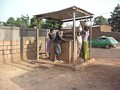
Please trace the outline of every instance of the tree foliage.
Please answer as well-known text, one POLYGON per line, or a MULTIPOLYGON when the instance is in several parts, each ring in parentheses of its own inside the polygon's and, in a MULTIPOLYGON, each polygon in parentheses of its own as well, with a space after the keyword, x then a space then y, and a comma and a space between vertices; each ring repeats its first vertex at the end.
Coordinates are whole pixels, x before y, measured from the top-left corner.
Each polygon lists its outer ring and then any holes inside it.
POLYGON ((45 29, 50 28, 58 28, 59 27, 61 23, 59 21, 51 20, 45 20, 44 25, 43 23, 43 28, 47 28, 45 29))
POLYGON ((21 27, 19 26, 29 27, 29 17, 30 16, 26 15, 27 16, 21 15, 21 17, 16 19, 16 20, 12 17, 8 18, 7 22, 3 24, 6 26, 14 26, 21 27))
POLYGON ((19 26, 21 26, 21 25, 25 27, 29 27, 29 19, 30 19, 28 15, 25 16, 23 15, 22 14, 20 18, 17 18, 16 24, 19 26))
POLYGON ((95 18, 94 21, 94 25, 98 25, 107 24, 108 23, 107 19, 102 16, 99 16, 95 18))
MULTIPOLYGON (((24 16, 25 15, 21 15, 21 17, 17 17, 16 21, 13 17, 8 18, 7 22, 3 24, 6 26, 14 26, 18 27, 23 26, 27 28, 30 27, 30 28, 34 28, 36 26, 37 22, 36 21, 36 17, 32 17, 31 20, 28 15, 24 16)), ((42 19, 39 23, 40 28, 46 29, 51 28, 59 28, 59 26, 63 23, 58 22, 60 21, 50 20, 44 20, 42 19)))
POLYGON ((11 18, 8 18, 7 22, 4 24, 7 26, 15 26, 15 19, 13 17, 9 17, 11 18))
POLYGON ((111 18, 108 19, 109 24, 112 26, 112 31, 120 32, 120 5, 118 4, 114 9, 112 13, 111 11, 111 18))
MULTIPOLYGON (((36 17, 32 17, 30 20, 30 26, 28 27, 33 28, 37 25, 36 18, 36 17)), ((44 20, 43 19, 39 22, 39 27, 40 25, 42 29, 44 26, 44 20)))
POLYGON ((28 15, 26 16, 22 15, 21 18, 22 24, 26 26, 24 27, 29 27, 29 19, 30 19, 28 15))
POLYGON ((20 27, 22 22, 21 23, 21 19, 19 18, 17 18, 15 22, 15 26, 20 27))
POLYGON ((36 18, 34 17, 33 16, 30 20, 30 26, 28 27, 33 28, 36 26, 36 18))

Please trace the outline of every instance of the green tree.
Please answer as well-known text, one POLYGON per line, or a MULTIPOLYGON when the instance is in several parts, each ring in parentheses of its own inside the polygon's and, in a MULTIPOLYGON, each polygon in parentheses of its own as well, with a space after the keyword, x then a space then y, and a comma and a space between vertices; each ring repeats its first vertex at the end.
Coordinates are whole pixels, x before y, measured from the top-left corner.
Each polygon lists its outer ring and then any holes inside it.
POLYGON ((106 23, 108 23, 107 19, 102 16, 99 16, 95 18, 94 21, 94 25, 108 24, 106 23))
POLYGON ((21 25, 21 19, 19 18, 17 18, 15 22, 15 26, 20 27, 21 25))
POLYGON ((30 26, 28 27, 33 28, 36 26, 36 18, 34 17, 33 16, 30 20, 30 26))
POLYGON ((111 18, 108 19, 109 24, 112 26, 112 31, 120 32, 120 5, 118 4, 114 9, 112 13, 111 11, 111 18))
POLYGON ((44 28, 44 20, 42 19, 39 24, 40 24, 41 28, 44 28))
POLYGON ((21 15, 21 17, 16 19, 15 24, 15 26, 20 27, 21 25, 27 28, 28 26, 29 28, 29 17, 30 16, 26 15, 27 16, 21 15))
POLYGON ((45 20, 43 27, 43 28, 47 28, 45 29, 50 28, 58 28, 59 27, 61 23, 59 21, 51 20, 45 20))
POLYGON ((28 15, 25 16, 23 15, 22 14, 20 20, 21 18, 21 24, 25 26, 25 27, 29 27, 29 19, 30 19, 28 15))
POLYGON ((15 19, 12 17, 8 18, 8 19, 5 25, 8 26, 15 26, 15 19))
MULTIPOLYGON (((39 24, 40 27, 44 29, 53 28, 58 28, 59 26, 59 22, 58 21, 50 20, 46 20, 48 19, 44 20, 42 19, 39 24)), ((30 28, 34 28, 36 25, 36 18, 34 17, 33 16, 30 20, 30 28)))
MULTIPOLYGON (((35 27, 37 23, 36 22, 36 17, 32 17, 30 20, 30 26, 28 27, 33 28, 35 27)), ((39 26, 41 26, 41 28, 44 28, 44 20, 43 19, 39 22, 39 26)))

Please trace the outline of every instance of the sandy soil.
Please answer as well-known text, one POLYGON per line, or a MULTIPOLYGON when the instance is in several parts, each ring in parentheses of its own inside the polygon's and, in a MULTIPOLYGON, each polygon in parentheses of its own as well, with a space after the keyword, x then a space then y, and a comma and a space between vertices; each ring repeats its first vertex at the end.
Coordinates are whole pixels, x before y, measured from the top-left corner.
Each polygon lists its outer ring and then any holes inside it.
POLYGON ((36 64, 32 64, 25 62, 21 61, 16 63, 10 63, 2 65, 0 65, 0 90, 120 90, 120 48, 118 47, 116 48, 108 49, 104 49, 96 48, 92 49, 92 57, 93 57, 98 61, 95 63, 81 68, 81 69, 77 71, 73 71, 69 69, 65 68, 57 67, 56 66, 52 68, 43 68, 38 65, 40 64, 34 63, 36 64))

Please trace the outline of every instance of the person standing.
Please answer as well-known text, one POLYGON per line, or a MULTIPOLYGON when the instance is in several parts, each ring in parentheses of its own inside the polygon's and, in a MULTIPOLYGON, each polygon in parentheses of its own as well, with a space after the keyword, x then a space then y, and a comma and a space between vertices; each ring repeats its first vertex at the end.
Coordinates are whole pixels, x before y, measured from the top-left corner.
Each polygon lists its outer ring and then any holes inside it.
POLYGON ((77 34, 76 39, 77 37, 77 56, 80 57, 81 50, 82 44, 82 37, 80 31, 78 31, 77 34))
POLYGON ((82 34, 81 36, 82 28, 81 23, 80 23, 77 33, 77 37, 76 35, 77 41, 77 56, 80 57, 81 56, 81 52, 82 42, 82 34))
POLYGON ((83 53, 82 51, 83 57, 83 59, 86 60, 89 58, 89 52, 88 54, 89 48, 88 39, 89 35, 89 31, 90 27, 86 26, 84 26, 84 29, 82 35, 83 44, 82 45, 82 49, 83 53))
POLYGON ((62 39, 63 33, 63 32, 61 28, 58 28, 60 29, 56 32, 56 36, 54 40, 55 51, 55 55, 54 62, 63 62, 63 61, 58 59, 58 58, 61 53, 61 41, 68 41, 66 40, 63 38, 62 39))
POLYGON ((53 38, 54 35, 53 31, 55 30, 51 29, 50 29, 50 33, 49 31, 47 41, 47 46, 48 58, 50 58, 50 47, 52 41, 53 43, 54 37, 53 38))

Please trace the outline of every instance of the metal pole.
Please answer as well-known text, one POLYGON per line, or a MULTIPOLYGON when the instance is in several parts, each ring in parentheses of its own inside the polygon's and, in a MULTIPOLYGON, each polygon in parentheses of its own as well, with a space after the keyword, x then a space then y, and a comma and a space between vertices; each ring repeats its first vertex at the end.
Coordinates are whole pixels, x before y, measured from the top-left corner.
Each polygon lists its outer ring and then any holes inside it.
POLYGON ((75 53, 76 55, 75 50, 75 41, 76 43, 75 38, 75 11, 73 11, 73 65, 75 65, 75 58, 76 60, 75 55, 76 57, 75 53))
POLYGON ((90 27, 90 44, 89 55, 89 59, 91 59, 91 55, 92 45, 92 21, 90 17, 91 26, 90 27))

